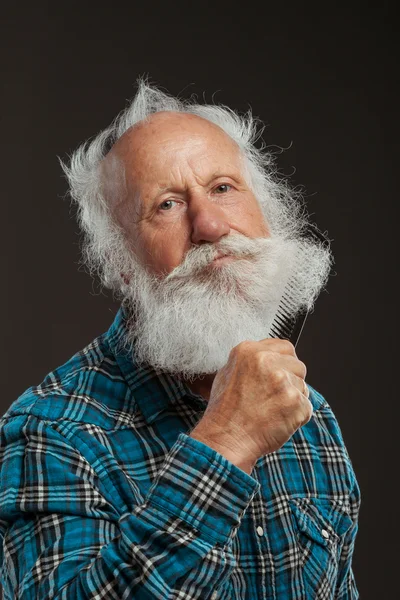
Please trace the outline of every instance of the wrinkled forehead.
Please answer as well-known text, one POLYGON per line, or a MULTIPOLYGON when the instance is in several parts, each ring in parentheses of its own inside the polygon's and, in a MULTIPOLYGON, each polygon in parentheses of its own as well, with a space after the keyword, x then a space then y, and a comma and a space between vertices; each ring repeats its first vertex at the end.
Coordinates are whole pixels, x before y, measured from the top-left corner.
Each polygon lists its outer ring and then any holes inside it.
POLYGON ((119 186, 118 194, 113 194, 116 203, 125 196, 136 197, 139 201, 140 192, 145 188, 163 187, 169 183, 168 179, 173 178, 173 173, 188 164, 205 177, 220 170, 222 176, 229 171, 244 174, 242 157, 238 145, 222 128, 198 116, 185 113, 160 112, 152 115, 146 120, 135 125, 125 132, 113 147, 103 161, 104 184, 109 198, 113 186, 119 186), (122 193, 121 186, 124 185, 125 193, 122 193))
POLYGON ((231 161, 239 162, 240 158, 239 148, 235 141, 220 127, 199 116, 185 113, 160 112, 152 115, 147 119, 129 129, 118 141, 110 152, 110 156, 116 155, 126 166, 135 171, 140 169, 143 162, 154 165, 157 161, 168 158, 168 150, 178 151, 180 145, 186 150, 192 148, 195 156, 196 148, 201 146, 203 150, 208 150, 212 154, 211 158, 215 158, 220 152, 221 158, 225 157, 231 161))

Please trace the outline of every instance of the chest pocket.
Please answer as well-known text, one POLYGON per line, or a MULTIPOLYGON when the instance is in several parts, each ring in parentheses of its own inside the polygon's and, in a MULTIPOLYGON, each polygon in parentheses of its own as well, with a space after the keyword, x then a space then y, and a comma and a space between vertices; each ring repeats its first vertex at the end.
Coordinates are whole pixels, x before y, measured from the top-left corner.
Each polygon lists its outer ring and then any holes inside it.
POLYGON ((314 599, 320 599, 328 600, 334 598, 340 555, 346 533, 352 524, 352 520, 346 512, 342 505, 338 502, 316 498, 291 498, 290 503, 293 522, 296 533, 301 559, 301 570, 303 577, 303 585, 309 595, 314 599))

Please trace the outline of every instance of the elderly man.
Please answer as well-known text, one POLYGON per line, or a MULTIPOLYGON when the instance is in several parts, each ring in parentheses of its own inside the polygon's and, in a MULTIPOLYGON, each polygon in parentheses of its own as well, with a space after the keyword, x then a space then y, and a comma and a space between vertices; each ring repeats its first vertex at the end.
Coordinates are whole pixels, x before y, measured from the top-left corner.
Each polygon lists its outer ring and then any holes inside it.
POLYGON ((84 233, 86 263, 121 300, 121 308, 109 330, 17 399, 1 421, 1 491, 2 580, 5 599, 224 599, 351 599, 358 597, 351 566, 359 508, 359 489, 336 419, 322 395, 305 382, 306 368, 291 342, 272 335, 274 319, 294 270, 296 278, 286 309, 291 318, 311 308, 327 279, 332 260, 329 248, 305 237, 307 218, 299 198, 275 176, 270 156, 253 146, 258 134, 250 113, 242 117, 227 108, 180 101, 141 81, 134 100, 109 128, 78 149, 65 169, 84 233), (297 268, 300 254, 307 268, 297 268))

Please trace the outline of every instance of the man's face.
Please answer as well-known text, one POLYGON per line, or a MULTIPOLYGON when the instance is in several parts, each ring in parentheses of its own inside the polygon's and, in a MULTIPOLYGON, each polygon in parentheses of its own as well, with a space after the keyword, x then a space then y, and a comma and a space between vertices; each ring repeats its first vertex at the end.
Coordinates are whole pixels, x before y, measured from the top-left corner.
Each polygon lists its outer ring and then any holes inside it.
POLYGON ((142 264, 156 275, 167 275, 180 264, 191 247, 205 243, 217 244, 223 237, 238 233, 250 238, 269 237, 269 230, 259 205, 244 178, 243 167, 238 147, 220 128, 195 115, 168 113, 158 113, 150 118, 149 122, 133 129, 122 138, 116 150, 124 162, 126 177, 127 197, 115 207, 115 216, 126 232, 131 248, 142 264))
MULTIPOLYGON (((111 191, 108 195, 113 216, 123 229, 132 253, 132 264, 125 282, 124 298, 132 309, 127 342, 131 342, 136 361, 189 378, 203 374, 212 374, 226 364, 231 349, 244 340, 260 340, 268 336, 285 285, 297 267, 297 258, 301 249, 298 242, 271 234, 260 207, 244 178, 240 154, 234 142, 219 128, 198 117, 171 113, 160 113, 152 116, 149 122, 131 129, 117 142, 105 160, 105 177, 102 184, 111 191), (112 168, 122 164, 125 172, 125 188, 118 199, 114 193, 118 188, 112 168), (228 257, 214 261, 220 253, 228 257)), ((290 293, 293 312, 310 301, 322 284, 326 261, 316 248, 301 253, 306 257, 307 269, 300 269, 298 287, 290 293)))

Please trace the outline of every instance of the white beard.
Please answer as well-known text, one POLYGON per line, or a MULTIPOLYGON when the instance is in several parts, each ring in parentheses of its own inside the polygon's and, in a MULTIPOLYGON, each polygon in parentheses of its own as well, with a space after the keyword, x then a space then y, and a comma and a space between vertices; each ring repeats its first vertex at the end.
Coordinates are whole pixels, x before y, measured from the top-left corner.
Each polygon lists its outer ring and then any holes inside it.
POLYGON ((224 366, 233 347, 245 340, 257 341, 271 336, 270 329, 284 289, 291 275, 296 272, 296 288, 291 290, 293 317, 303 308, 311 309, 328 276, 331 259, 330 250, 302 239, 290 240, 277 237, 250 239, 240 233, 223 237, 217 244, 206 244, 193 247, 186 255, 182 263, 162 279, 150 274, 139 264, 135 265, 130 284, 126 287, 124 302, 132 316, 128 323, 127 344, 131 347, 135 361, 179 376, 190 381, 202 374, 212 374, 224 366), (208 266, 220 251, 237 257, 235 261, 224 264, 208 266))

